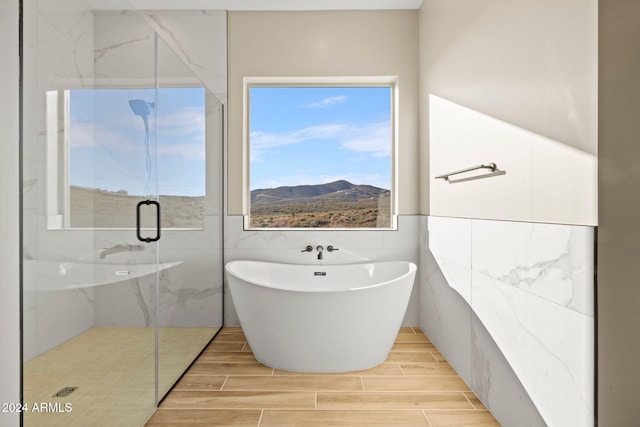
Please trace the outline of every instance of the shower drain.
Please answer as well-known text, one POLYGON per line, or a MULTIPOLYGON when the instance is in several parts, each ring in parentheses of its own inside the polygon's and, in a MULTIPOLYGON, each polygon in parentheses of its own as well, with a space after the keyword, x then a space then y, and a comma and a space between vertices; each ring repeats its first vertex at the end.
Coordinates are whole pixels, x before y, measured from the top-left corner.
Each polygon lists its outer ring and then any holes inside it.
POLYGON ((53 397, 65 397, 69 395, 75 391, 78 387, 64 387, 52 396, 53 397))

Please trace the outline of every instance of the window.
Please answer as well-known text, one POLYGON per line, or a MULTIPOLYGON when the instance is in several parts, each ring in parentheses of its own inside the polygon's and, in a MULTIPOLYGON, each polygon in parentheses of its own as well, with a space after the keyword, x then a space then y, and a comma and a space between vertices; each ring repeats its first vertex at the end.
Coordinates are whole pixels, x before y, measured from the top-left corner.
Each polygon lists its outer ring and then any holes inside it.
POLYGON ((394 118, 394 85, 392 81, 341 81, 337 83, 307 82, 296 84, 267 81, 253 82, 249 78, 245 83, 248 107, 246 117, 248 164, 245 189, 248 228, 394 228, 393 198, 394 118))
MULTIPOLYGON (((48 198, 49 226, 55 228, 135 228, 135 206, 139 201, 160 195, 163 228, 203 228, 204 220, 205 176, 205 88, 180 88, 140 89, 78 89, 64 91, 59 101, 57 92, 48 93, 48 135, 49 193, 48 198), (58 111, 64 112, 57 119, 58 111)), ((155 226, 155 219, 150 217, 150 223, 142 226, 155 226)))

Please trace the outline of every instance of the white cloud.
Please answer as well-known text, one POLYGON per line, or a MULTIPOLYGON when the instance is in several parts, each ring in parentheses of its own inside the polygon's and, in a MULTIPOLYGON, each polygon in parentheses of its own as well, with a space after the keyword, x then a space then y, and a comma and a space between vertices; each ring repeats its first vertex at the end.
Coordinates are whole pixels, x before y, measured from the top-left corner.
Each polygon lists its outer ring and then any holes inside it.
POLYGON ((196 135, 202 135, 204 138, 205 128, 205 122, 206 118, 201 108, 190 107, 188 108, 184 108, 172 114, 160 115, 158 118, 160 128, 159 131, 162 137, 163 134, 175 136, 196 135))
POLYGON ((72 122, 70 132, 70 137, 71 149, 78 148, 102 147, 126 151, 135 151, 137 141, 115 132, 99 124, 83 122, 72 122))
POLYGON ((391 131, 389 122, 378 122, 360 126, 351 127, 351 131, 341 143, 341 148, 347 150, 356 152, 369 154, 375 157, 388 157, 391 153, 391 131))
POLYGON ((279 133, 273 133, 257 131, 253 131, 250 135, 251 151, 251 161, 260 161, 263 153, 267 150, 286 145, 295 144, 310 140, 325 139, 334 139, 339 135, 346 131, 347 126, 340 124, 325 124, 279 133))
POLYGON ((391 134, 390 125, 388 121, 361 124, 327 124, 315 126, 279 133, 274 133, 255 131, 250 133, 251 155, 251 161, 260 161, 265 151, 281 146, 319 139, 331 139, 339 142, 342 149, 362 154, 367 154, 376 157, 388 157, 391 153, 391 134))
POLYGON ((316 102, 308 103, 303 105, 304 108, 326 108, 334 104, 346 102, 348 98, 344 95, 339 95, 341 96, 328 97, 316 102))
POLYGON ((339 124, 325 124, 279 133, 272 133, 256 131, 250 133, 252 148, 261 149, 266 149, 279 146, 299 143, 308 140, 312 140, 324 138, 334 138, 340 133, 345 131, 346 126, 339 124))
POLYGON ((205 152, 203 143, 194 142, 190 143, 186 142, 187 143, 173 144, 160 144, 158 148, 159 155, 178 155, 182 157, 186 160, 205 160, 205 152))
MULTIPOLYGON (((158 130, 159 136, 158 152, 162 155, 169 155, 180 156, 188 160, 205 160, 205 117, 201 108, 184 108, 174 113, 162 115, 157 119, 160 126, 158 130)), ((76 121, 71 123, 71 149, 86 148, 105 148, 118 151, 127 152, 143 151, 145 147, 143 122, 140 118, 133 116, 128 116, 118 120, 108 120, 106 124, 98 122, 82 122, 76 121)), ((155 129, 155 116, 149 116, 149 129, 155 129)), ((155 141, 150 141, 152 148, 155 141)))

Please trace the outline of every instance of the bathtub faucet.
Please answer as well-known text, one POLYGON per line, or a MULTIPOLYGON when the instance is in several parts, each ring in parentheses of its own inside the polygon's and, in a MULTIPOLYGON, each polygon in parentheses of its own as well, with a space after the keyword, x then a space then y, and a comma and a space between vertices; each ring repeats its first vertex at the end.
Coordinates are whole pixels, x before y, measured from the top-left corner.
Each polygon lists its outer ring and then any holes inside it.
MULTIPOLYGON (((322 245, 318 245, 315 249, 316 249, 318 253, 317 258, 319 260, 323 260, 324 248, 322 245)), ((326 249, 328 252, 332 252, 340 249, 332 245, 328 245, 326 249)), ((313 251, 313 247, 312 245, 308 245, 300 252, 311 252, 313 251)))

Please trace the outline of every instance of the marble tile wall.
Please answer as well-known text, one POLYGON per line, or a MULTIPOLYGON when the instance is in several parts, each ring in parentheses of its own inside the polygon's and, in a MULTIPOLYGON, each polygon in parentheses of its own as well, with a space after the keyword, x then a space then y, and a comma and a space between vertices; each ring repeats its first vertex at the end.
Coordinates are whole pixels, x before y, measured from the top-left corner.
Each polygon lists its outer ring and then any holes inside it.
POLYGON ((93 17, 82 0, 63 0, 53 5, 49 2, 30 0, 24 2, 23 116, 23 196, 23 248, 25 268, 34 268, 24 272, 23 320, 24 358, 28 359, 93 326, 92 292, 75 290, 53 292, 43 291, 39 278, 38 263, 30 262, 60 254, 62 248, 71 246, 82 251, 92 246, 92 235, 72 233, 73 243, 61 239, 59 234, 48 231, 47 156, 47 115, 46 92, 82 87, 90 81, 93 74, 93 17))
MULTIPOLYGON (((432 341, 446 348, 463 348, 469 356, 468 361, 458 350, 453 358, 468 377, 476 392, 500 421, 500 413, 514 412, 503 396, 510 395, 509 388, 523 391, 517 383, 521 385, 546 425, 592 426, 594 417, 594 253, 594 231, 593 227, 435 217, 427 217, 422 224, 425 262, 420 291, 431 295, 447 291, 434 283, 445 284, 457 294, 457 309, 464 313, 460 322, 454 325, 447 321, 447 334, 441 334, 432 341), (508 382, 497 381, 492 372, 502 357, 515 376, 508 382), (461 343, 451 343, 453 330, 457 330, 461 343), (501 356, 485 357, 487 348, 501 356), (478 340, 480 335, 487 335, 483 343, 478 340), (435 265, 428 265, 431 255, 435 265)), ((421 307, 421 323, 427 331, 442 328, 438 319, 426 313, 433 305, 421 307)), ((447 351, 440 348, 448 358, 447 351)))

